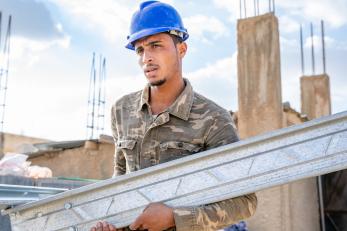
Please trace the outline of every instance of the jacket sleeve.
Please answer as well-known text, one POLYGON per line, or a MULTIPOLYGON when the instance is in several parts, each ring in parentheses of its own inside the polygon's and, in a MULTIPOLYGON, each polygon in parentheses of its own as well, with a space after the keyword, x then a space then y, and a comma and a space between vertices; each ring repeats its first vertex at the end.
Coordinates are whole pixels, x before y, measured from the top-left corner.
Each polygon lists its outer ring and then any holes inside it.
POLYGON ((229 225, 236 223, 253 215, 256 209, 257 203, 257 198, 255 193, 226 200, 197 207, 183 207, 174 209, 174 217, 177 231, 202 231, 215 230, 227 227, 229 225))
MULTIPOLYGON (((257 196, 253 193, 250 194, 226 200, 197 207, 186 207, 174 208, 174 217, 177 231, 200 230, 215 230, 223 228, 236 223, 253 215, 257 206, 257 196)), ((207 150, 223 145, 238 141, 239 139, 235 126, 228 112, 222 112, 215 117, 214 124, 210 127, 205 141, 207 150)))
POLYGON ((113 176, 111 177, 116 177, 116 176, 125 174, 126 170, 126 162, 124 154, 121 150, 117 148, 118 138, 118 131, 117 120, 116 111, 116 107, 115 104, 112 108, 111 113, 111 126, 114 142, 115 149, 114 158, 114 169, 113 176))

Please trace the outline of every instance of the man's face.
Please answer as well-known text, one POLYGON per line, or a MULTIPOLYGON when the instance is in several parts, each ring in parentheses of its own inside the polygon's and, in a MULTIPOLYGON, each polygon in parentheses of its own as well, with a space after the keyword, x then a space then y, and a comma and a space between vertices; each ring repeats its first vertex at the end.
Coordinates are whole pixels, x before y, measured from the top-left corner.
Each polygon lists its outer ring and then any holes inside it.
POLYGON ((173 78, 181 75, 181 60, 185 54, 186 48, 186 43, 181 43, 175 44, 171 36, 165 33, 162 33, 150 36, 143 39, 139 40, 135 42, 135 50, 139 58, 139 64, 143 70, 146 77, 151 86, 160 86, 173 78), (182 52, 182 45, 184 49, 184 52, 182 52))

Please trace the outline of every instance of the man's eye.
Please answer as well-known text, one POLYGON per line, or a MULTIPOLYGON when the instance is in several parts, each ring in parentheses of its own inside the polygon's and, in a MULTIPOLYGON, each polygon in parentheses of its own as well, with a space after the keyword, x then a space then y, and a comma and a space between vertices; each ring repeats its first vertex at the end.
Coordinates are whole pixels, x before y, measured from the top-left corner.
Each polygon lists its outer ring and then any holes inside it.
POLYGON ((143 53, 143 49, 136 49, 136 53, 139 55, 141 55, 143 53))
POLYGON ((158 44, 152 44, 152 47, 155 48, 160 47, 160 45, 158 44))

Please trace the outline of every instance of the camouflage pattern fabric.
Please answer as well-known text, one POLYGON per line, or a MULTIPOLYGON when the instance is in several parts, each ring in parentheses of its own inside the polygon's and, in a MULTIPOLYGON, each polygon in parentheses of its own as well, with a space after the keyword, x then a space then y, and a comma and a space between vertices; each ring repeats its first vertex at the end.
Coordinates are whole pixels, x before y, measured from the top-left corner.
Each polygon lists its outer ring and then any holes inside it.
MULTIPOLYGON (((146 86, 144 90, 127 95, 118 100, 113 106, 111 115, 113 136, 116 144, 114 172, 114 176, 120 175, 169 161, 199 152, 234 142, 239 140, 236 129, 229 112, 203 96, 193 91, 191 84, 185 79, 185 88, 173 104, 165 111, 157 115, 152 115, 149 102, 150 92, 150 87, 146 86)), ((177 231, 208 230, 217 230, 249 217, 255 212, 257 201, 255 194, 247 195, 197 207, 175 208, 173 212, 177 231)))

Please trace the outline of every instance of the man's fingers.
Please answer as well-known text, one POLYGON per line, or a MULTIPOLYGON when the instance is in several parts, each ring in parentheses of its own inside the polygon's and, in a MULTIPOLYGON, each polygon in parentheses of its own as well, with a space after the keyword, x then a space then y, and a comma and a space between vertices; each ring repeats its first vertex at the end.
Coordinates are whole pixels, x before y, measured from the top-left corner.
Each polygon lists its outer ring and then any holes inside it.
POLYGON ((96 225, 96 226, 93 227, 89 230, 92 231, 126 231, 123 228, 119 229, 118 229, 114 226, 113 225, 108 223, 105 221, 101 222, 100 220, 96 225))
POLYGON ((106 222, 104 220, 102 224, 103 228, 102 231, 110 231, 109 226, 110 225, 106 222))
POLYGON ((129 227, 131 230, 136 230, 140 228, 142 226, 143 214, 141 214, 129 227))
POLYGON ((109 231, 117 231, 117 230, 113 225, 109 224, 108 223, 108 227, 109 231))
POLYGON ((96 226, 96 231, 103 231, 103 227, 101 222, 98 222, 96 226))

